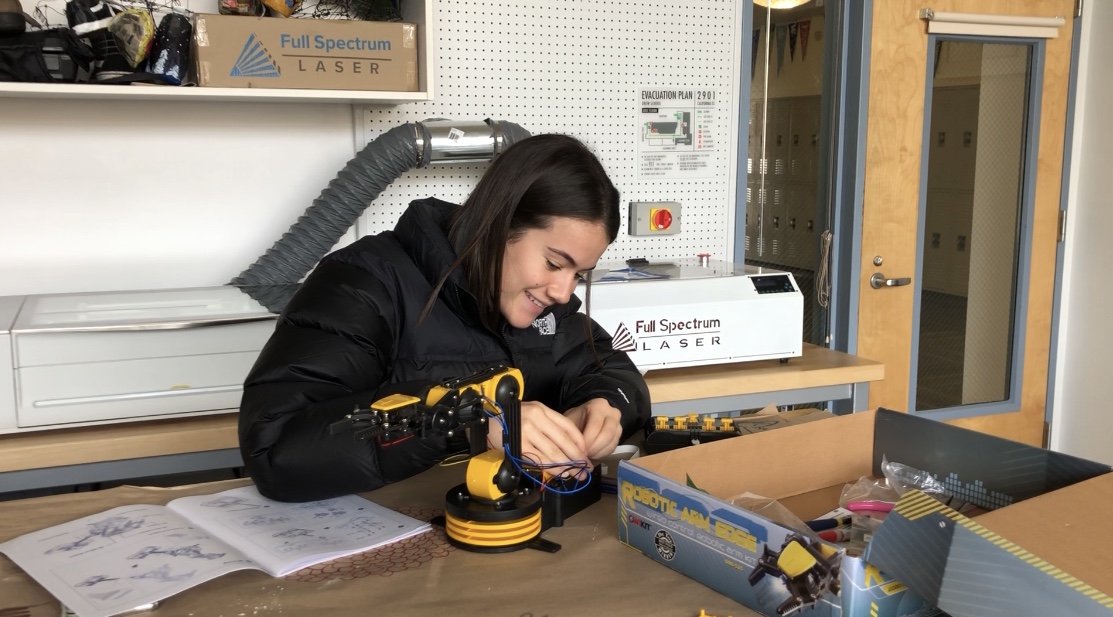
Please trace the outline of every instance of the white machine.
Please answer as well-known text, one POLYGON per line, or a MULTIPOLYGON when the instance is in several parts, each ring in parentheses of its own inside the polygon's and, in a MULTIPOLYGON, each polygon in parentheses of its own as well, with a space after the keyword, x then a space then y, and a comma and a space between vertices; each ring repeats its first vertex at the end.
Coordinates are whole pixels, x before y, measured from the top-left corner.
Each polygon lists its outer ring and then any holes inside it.
MULTIPOLYGON (((275 327, 275 318, 297 285, 242 287, 229 286, 165 290, 0 297, 0 434, 66 427, 231 412, 239 408, 243 380, 275 327)), ((803 298, 790 273, 705 260, 678 260, 595 270, 589 295, 583 285, 578 291, 586 311, 613 335, 615 347, 627 351, 641 370, 801 356, 802 349, 803 298)))
MULTIPOLYGON (((220 287, 147 291, 0 297, 0 433, 234 411, 239 407, 243 380, 274 328, 276 315, 238 287, 220 287)), ((272 291, 267 287, 252 290, 272 291)))
POLYGON ((700 258, 696 259, 671 260, 597 268, 593 273, 589 297, 587 286, 580 284, 576 294, 585 302, 581 310, 586 312, 611 334, 616 348, 627 352, 640 370, 795 357, 802 355, 803 297, 791 273, 700 258))

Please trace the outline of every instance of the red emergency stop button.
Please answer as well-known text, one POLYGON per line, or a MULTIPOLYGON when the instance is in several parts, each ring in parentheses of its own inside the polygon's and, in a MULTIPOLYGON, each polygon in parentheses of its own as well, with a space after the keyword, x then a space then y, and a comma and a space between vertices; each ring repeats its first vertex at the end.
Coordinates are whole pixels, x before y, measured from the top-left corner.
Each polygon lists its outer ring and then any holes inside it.
POLYGON ((658 209, 651 209, 650 216, 650 226, 652 230, 666 230, 671 226, 673 218, 670 209, 666 208, 662 208, 658 209))

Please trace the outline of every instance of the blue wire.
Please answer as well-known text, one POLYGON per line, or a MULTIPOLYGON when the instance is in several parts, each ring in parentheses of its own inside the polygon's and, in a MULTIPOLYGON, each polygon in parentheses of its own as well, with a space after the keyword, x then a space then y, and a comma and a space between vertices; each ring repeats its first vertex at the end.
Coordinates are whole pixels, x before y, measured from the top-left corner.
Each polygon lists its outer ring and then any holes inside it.
POLYGON ((576 493, 585 489, 590 485, 590 475, 586 461, 571 461, 543 464, 525 459, 520 459, 512 455, 507 442, 508 432, 503 415, 503 410, 497 402, 487 399, 492 405, 498 409, 499 413, 495 414, 484 409, 484 413, 498 422, 502 428, 504 454, 514 465, 520 474, 527 477, 536 484, 556 494, 567 495, 576 493), (586 479, 581 480, 578 473, 574 476, 575 482, 572 488, 568 489, 558 488, 554 485, 545 483, 526 471, 522 466, 523 462, 542 470, 558 468, 569 468, 582 470, 586 474, 586 479))

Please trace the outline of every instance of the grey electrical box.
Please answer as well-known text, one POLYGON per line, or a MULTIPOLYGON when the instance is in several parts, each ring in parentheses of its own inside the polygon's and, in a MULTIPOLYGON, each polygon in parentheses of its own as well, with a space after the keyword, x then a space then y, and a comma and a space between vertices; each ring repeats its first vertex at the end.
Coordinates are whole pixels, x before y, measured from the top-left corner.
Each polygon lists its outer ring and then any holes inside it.
POLYGON ((628 232, 629 236, 650 236, 679 234, 681 228, 681 206, 679 202, 671 201, 635 201, 629 203, 628 232))

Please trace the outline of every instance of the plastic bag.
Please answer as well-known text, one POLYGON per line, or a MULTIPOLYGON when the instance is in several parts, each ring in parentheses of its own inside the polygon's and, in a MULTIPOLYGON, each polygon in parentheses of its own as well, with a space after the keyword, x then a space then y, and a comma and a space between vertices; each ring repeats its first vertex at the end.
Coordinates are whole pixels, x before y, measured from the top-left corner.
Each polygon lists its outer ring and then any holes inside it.
POLYGON ((877 479, 867 476, 863 476, 857 482, 845 485, 842 491, 839 502, 840 507, 845 507, 847 503, 857 501, 877 501, 894 503, 900 498, 900 493, 890 487, 886 479, 877 479))
POLYGON ((733 504, 758 514, 773 522, 794 530, 814 539, 816 534, 807 526, 805 522, 778 501, 748 492, 727 499, 733 504))
POLYGON ((856 555, 861 554, 872 538, 872 536, 882 523, 882 520, 868 516, 860 515, 854 515, 852 518, 851 527, 847 543, 847 549, 851 554, 856 555))
POLYGON ((978 510, 974 505, 958 498, 948 490, 946 486, 931 475, 918 469, 899 463, 889 461, 883 457, 882 464, 882 469, 888 483, 896 489, 901 495, 910 490, 918 490, 932 497, 956 511, 969 515, 978 510))
POLYGON ((888 484, 901 495, 911 490, 915 489, 937 498, 951 497, 945 486, 928 473, 901 463, 888 461, 886 457, 882 458, 882 470, 888 484))

